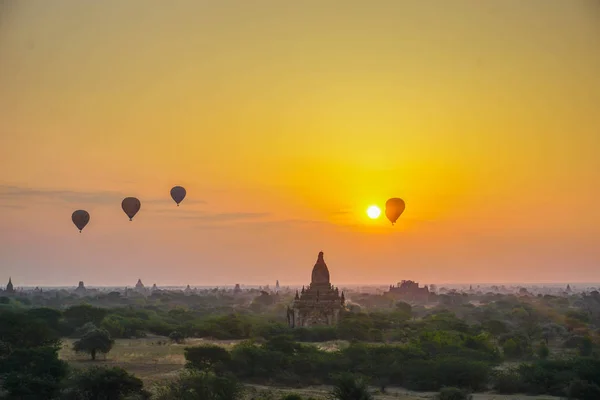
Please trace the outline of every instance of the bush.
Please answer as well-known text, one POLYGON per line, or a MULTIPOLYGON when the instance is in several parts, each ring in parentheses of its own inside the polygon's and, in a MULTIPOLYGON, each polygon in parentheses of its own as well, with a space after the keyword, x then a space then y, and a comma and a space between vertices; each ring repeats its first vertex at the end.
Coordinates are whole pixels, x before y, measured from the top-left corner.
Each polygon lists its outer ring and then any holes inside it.
POLYGON ((209 399, 216 400, 235 400, 240 399, 243 393, 243 387, 237 380, 229 376, 217 376, 211 372, 200 372, 188 370, 180 375, 178 379, 163 386, 157 388, 155 400, 173 400, 171 399, 186 400, 209 399))
POLYGON ((344 374, 338 377, 331 393, 331 398, 338 400, 371 400, 373 399, 372 395, 368 392, 368 388, 365 382, 360 379, 357 379, 349 374, 344 374))
POLYGON ((216 365, 226 365, 231 359, 230 353, 225 349, 216 345, 202 345, 204 346, 189 347, 185 348, 186 367, 199 370, 213 369, 216 365))
POLYGON ((117 367, 110 368, 92 367, 87 369, 77 371, 69 380, 63 395, 63 400, 96 399, 121 399, 130 396, 136 396, 143 399, 149 398, 149 395, 144 391, 142 381, 138 378, 130 374, 121 368, 117 367))
POLYGON ((303 400, 303 399, 300 395, 293 393, 291 394, 287 394, 282 397, 281 400, 303 400))
POLYGON ((452 387, 444 387, 440 392, 435 398, 437 400, 470 400, 474 397, 467 392, 458 388, 452 387))
POLYGON ((541 342, 538 346, 536 350, 537 356, 541 359, 545 359, 549 357, 550 351, 548 347, 545 342, 541 342))
POLYGON ((598 385, 581 380, 572 381, 567 390, 567 395, 570 399, 583 400, 596 400, 600 399, 600 388, 598 385))
POLYGON ((501 394, 511 394, 518 393, 523 391, 523 383, 522 378, 520 374, 515 368, 511 369, 496 371, 493 376, 493 389, 497 392, 501 394))

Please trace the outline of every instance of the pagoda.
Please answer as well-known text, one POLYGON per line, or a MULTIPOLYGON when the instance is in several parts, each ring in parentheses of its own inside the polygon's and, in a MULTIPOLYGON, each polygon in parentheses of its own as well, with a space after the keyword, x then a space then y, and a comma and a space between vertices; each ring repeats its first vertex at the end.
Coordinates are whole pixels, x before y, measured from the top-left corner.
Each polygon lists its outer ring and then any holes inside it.
POLYGON ((7 284, 5 292, 8 294, 15 294, 15 292, 12 281, 11 277, 9 277, 9 280, 7 284))
POLYGON ((307 288, 303 287, 300 293, 297 290, 292 307, 287 309, 287 316, 289 327, 306 327, 318 325, 334 325, 338 323, 340 311, 345 307, 345 300, 344 293, 340 293, 338 288, 331 285, 330 280, 330 274, 327 266, 324 260, 324 255, 321 250, 312 271, 311 283, 307 288))

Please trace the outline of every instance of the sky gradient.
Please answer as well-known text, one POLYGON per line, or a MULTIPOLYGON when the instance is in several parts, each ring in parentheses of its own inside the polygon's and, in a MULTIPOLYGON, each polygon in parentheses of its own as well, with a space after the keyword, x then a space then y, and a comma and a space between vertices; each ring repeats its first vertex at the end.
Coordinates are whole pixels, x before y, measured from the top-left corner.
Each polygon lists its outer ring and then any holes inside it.
POLYGON ((410 278, 424 283, 600 281, 600 156, 600 2, 592 0, 484 0, 274 1, 43 0, 5 1, 0 4, 0 285, 11 276, 18 285, 76 285, 80 279, 89 285, 133 285, 139 277, 148 285, 273 284, 278 278, 282 285, 307 283, 318 252, 324 250, 333 283, 391 283, 410 278), (364 211, 371 204, 383 205, 388 197, 402 197, 407 209, 394 228, 384 219, 369 221, 364 211), (119 206, 125 196, 137 196, 142 202, 141 210, 131 223, 119 206), (80 207, 91 212, 91 223, 79 234, 69 218, 80 207), (179 208, 168 197, 173 185, 185 186, 189 194, 179 208))

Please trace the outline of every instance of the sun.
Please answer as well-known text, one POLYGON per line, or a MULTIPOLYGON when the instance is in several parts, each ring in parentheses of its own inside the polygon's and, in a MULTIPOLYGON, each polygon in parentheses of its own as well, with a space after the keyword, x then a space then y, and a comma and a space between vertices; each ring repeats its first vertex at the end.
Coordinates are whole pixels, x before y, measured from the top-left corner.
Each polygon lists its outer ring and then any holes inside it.
POLYGON ((372 206, 369 206, 366 212, 367 212, 368 217, 372 219, 376 219, 380 217, 381 211, 379 207, 375 205, 370 205, 372 206))

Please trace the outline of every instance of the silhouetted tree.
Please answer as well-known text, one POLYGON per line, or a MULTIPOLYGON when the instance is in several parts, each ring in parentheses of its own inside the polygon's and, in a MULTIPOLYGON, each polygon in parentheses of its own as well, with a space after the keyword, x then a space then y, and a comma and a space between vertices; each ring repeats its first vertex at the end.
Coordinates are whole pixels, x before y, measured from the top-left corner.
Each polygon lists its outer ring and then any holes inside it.
POLYGON ((138 378, 130 374, 121 368, 116 367, 110 368, 93 367, 77 371, 67 382, 67 387, 64 391, 61 400, 118 400, 127 398, 144 399, 149 399, 149 394, 143 390, 143 382, 138 378))
POLYGON ((236 379, 230 376, 218 376, 211 372, 202 371, 202 372, 188 370, 180 375, 177 379, 161 387, 158 387, 156 391, 155 400, 170 400, 174 399, 183 400, 195 400, 199 399, 208 400, 236 400, 241 399, 243 392, 243 387, 236 379))
POLYGON ((216 345, 201 345, 203 346, 189 347, 185 348, 186 367, 199 370, 205 370, 214 368, 218 364, 225 364, 229 362, 231 358, 230 353, 225 349, 216 345))
POLYGON ((367 385, 363 380, 355 378, 350 374, 343 374, 337 378, 330 396, 332 399, 339 400, 372 400, 373 396, 369 393, 367 385))
POLYGON ((90 354, 92 360, 95 360, 98 352, 105 354, 109 352, 112 348, 114 341, 106 330, 102 329, 93 329, 84 334, 81 338, 73 344, 73 349, 77 352, 84 352, 90 354))

